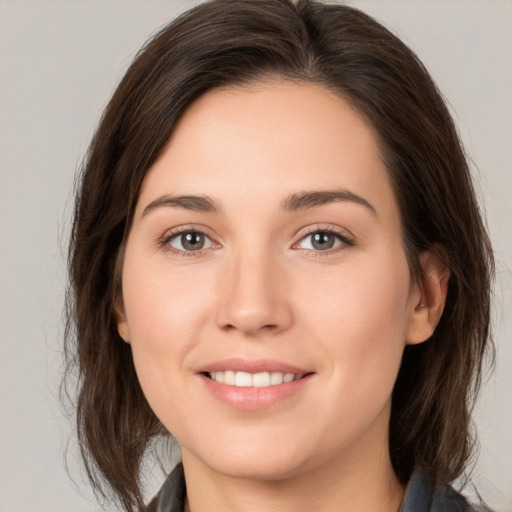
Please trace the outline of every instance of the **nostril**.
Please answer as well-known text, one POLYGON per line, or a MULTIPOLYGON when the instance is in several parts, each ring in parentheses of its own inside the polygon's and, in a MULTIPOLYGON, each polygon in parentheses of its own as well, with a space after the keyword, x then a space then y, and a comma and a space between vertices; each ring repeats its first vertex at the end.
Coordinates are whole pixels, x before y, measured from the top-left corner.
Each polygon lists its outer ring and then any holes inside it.
POLYGON ((274 331, 279 330, 279 324, 265 324, 261 325, 257 322, 246 321, 248 320, 244 318, 244 322, 240 322, 236 325, 230 323, 223 326, 222 325, 222 329, 226 331, 230 331, 234 330, 249 333, 254 333, 262 331, 274 331))

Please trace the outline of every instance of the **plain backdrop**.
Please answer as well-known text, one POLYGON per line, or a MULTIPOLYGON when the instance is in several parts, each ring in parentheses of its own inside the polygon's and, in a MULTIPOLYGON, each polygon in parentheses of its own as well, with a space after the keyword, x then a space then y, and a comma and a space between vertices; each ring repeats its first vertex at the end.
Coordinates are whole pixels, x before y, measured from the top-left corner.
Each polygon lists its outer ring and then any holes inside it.
MULTIPOLYGON (((194 3, 183 0, 0 0, 0 512, 75 512, 100 510, 79 471, 78 456, 72 440, 69 462, 73 483, 64 469, 64 449, 72 428, 58 401, 58 386, 62 371, 62 309, 65 285, 65 246, 72 206, 71 190, 74 176, 106 101, 140 46, 159 27, 194 3)), ((415 50, 431 72, 449 102, 472 161, 497 258, 497 276, 494 325, 498 354, 496 371, 486 383, 475 414, 482 450, 472 478, 483 498, 499 512, 512 511, 512 198, 512 2, 508 0, 356 0, 347 3, 360 7, 383 22, 415 50)), ((158 473, 148 492, 156 489, 162 477, 158 473)))

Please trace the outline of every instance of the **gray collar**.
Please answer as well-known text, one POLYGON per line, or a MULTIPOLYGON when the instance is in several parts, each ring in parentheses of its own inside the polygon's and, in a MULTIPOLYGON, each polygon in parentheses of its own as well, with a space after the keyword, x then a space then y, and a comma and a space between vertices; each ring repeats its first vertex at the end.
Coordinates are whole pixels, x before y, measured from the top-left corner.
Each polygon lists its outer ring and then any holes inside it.
MULTIPOLYGON (((399 512, 470 512, 471 508, 463 497, 449 486, 433 488, 429 483, 421 470, 417 469, 413 474, 407 486, 405 495, 399 512)), ((158 494, 148 506, 147 512, 183 512, 186 494, 186 484, 182 465, 180 462, 169 476, 158 494)))
POLYGON ((458 493, 450 486, 439 486, 434 488, 429 482, 422 471, 417 468, 413 473, 408 483, 402 504, 398 512, 469 512, 471 509, 464 497, 458 493))

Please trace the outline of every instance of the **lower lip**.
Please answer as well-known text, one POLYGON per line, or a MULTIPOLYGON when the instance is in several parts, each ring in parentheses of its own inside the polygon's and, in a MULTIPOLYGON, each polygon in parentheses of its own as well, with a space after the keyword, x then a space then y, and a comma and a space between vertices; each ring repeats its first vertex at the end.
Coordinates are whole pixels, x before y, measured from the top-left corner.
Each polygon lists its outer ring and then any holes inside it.
POLYGON ((259 410, 268 408, 296 395, 308 384, 313 375, 306 375, 300 379, 285 383, 263 387, 240 387, 217 382, 211 379, 205 375, 201 374, 200 376, 204 384, 208 390, 214 397, 233 408, 241 410, 259 410))

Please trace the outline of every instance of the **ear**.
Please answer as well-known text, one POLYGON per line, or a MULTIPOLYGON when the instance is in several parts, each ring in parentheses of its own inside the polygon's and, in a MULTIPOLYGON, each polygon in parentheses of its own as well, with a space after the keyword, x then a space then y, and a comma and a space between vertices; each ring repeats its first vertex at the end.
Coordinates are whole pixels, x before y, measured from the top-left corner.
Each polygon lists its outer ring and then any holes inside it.
POLYGON ((421 276, 420 274, 419 284, 412 295, 406 329, 405 343, 410 345, 422 343, 427 340, 434 332, 441 318, 445 306, 448 289, 448 284, 450 272, 443 260, 438 253, 431 250, 420 253, 421 276))
POLYGON ((130 332, 127 320, 124 306, 123 301, 121 295, 115 300, 114 307, 114 316, 116 321, 118 332, 121 337, 125 342, 130 343, 130 332))

